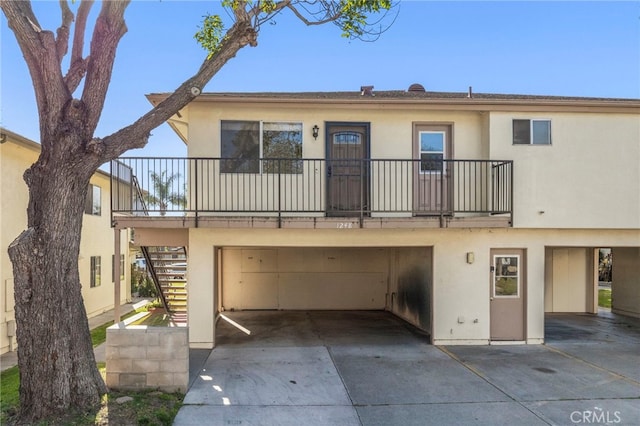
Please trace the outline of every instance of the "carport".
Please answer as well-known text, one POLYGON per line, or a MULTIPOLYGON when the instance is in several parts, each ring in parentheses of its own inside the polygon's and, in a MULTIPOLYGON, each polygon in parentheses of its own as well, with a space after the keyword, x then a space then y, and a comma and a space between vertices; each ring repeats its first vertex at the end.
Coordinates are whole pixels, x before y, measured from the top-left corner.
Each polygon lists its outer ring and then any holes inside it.
POLYGON ((599 342, 608 342, 612 338, 611 334, 617 324, 628 322, 634 323, 640 316, 640 247, 615 247, 611 249, 613 264, 611 279, 611 310, 598 307, 598 248, 584 247, 547 247, 545 254, 545 342, 550 343, 577 340, 599 342))
MULTIPOLYGON (((598 248, 588 247, 547 247, 545 253, 545 313, 598 313, 598 248)), ((613 247, 611 251, 613 259, 612 287, 612 312, 633 317, 640 317, 640 247, 613 247)))
POLYGON ((279 311, 388 311, 427 333, 431 333, 432 317, 432 290, 433 272, 431 247, 223 247, 218 252, 218 312, 254 310, 279 311))

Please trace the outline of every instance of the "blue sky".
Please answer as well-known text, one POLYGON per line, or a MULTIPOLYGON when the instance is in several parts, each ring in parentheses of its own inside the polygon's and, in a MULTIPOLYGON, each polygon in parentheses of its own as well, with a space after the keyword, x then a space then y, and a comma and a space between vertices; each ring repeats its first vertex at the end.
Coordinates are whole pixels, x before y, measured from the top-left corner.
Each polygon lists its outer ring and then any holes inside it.
MULTIPOLYGON (((306 27, 289 14, 278 15, 274 25, 264 25, 256 48, 246 47, 220 71, 206 87, 204 91, 353 91, 364 85, 374 85, 376 90, 406 89, 411 83, 421 83, 429 91, 465 91, 472 85, 475 92, 608 97, 640 98, 640 1, 536 2, 476 1, 404 1, 400 3, 399 14, 393 26, 374 43, 346 40, 335 26, 306 27)), ((171 91, 197 70, 205 54, 192 38, 204 14, 221 12, 216 1, 139 1, 132 2, 125 15, 129 30, 122 40, 117 56, 111 85, 96 136, 105 136, 132 122, 150 108, 144 94, 171 91)), ((1 64, 0 91, 0 125, 32 139, 39 140, 35 100, 27 68, 3 14, 0 29, 1 64)), ((187 154, 184 145, 166 124, 154 131, 149 143, 144 149, 131 151, 129 155, 162 156, 187 154)), ((58 1, 36 1, 33 7, 43 27, 55 30, 59 22, 58 1)))

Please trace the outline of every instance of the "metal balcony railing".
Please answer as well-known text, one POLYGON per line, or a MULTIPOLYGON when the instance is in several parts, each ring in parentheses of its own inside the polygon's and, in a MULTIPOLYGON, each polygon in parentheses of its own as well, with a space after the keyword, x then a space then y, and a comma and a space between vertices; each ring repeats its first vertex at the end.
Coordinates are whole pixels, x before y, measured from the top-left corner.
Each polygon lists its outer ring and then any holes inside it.
POLYGON ((460 213, 471 215, 513 215, 513 162, 497 160, 465 160, 343 159, 337 160, 313 159, 167 158, 121 158, 111 162, 111 214, 123 214, 161 216, 207 215, 242 216, 250 215, 267 216, 349 216, 372 217, 397 216, 448 216, 460 213))

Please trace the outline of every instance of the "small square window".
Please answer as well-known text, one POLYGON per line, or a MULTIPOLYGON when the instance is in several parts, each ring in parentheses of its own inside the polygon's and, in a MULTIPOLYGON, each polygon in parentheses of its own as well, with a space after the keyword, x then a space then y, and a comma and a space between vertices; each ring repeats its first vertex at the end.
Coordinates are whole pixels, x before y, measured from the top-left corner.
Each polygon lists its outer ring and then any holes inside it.
POLYGON ((513 144, 526 145, 551 145, 551 124, 550 120, 524 119, 513 119, 513 144))

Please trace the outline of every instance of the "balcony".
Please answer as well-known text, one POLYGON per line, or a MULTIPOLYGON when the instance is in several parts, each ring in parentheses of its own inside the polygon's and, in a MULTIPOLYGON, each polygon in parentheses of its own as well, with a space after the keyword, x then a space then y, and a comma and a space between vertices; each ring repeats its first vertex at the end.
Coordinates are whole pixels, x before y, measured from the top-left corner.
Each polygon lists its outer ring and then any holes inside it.
POLYGON ((258 227, 287 228, 356 227, 360 228, 391 227, 458 227, 475 226, 512 227, 513 207, 513 162, 496 160, 415 160, 369 159, 365 160, 192 158, 121 158, 111 162, 111 208, 113 225, 128 226, 156 221, 166 227, 172 223, 180 227, 258 227))

